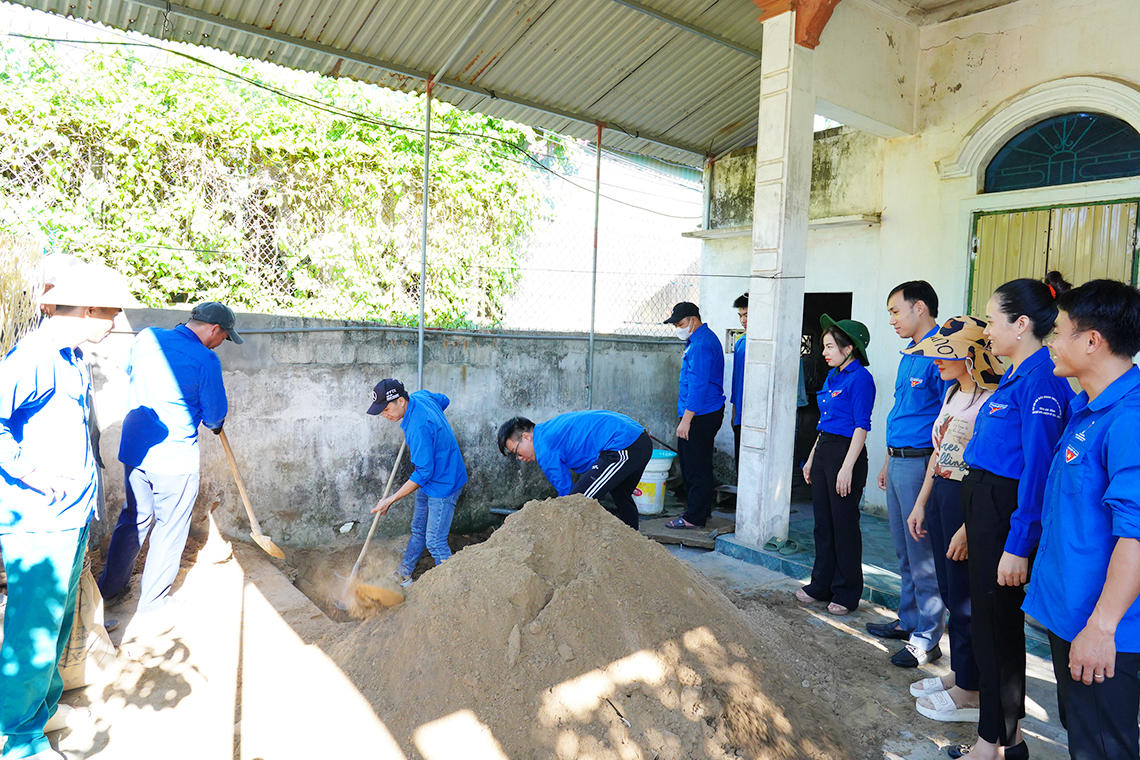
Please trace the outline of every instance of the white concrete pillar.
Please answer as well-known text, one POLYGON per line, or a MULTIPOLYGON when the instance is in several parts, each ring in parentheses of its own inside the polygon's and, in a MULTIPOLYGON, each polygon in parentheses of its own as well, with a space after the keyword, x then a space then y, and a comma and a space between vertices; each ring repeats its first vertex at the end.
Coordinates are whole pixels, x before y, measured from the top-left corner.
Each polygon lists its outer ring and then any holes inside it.
POLYGON ((808 223, 815 102, 813 91, 813 51, 795 44, 795 10, 764 21, 761 97, 760 101, 750 287, 748 340, 745 369, 741 456, 739 469, 736 538, 745 544, 759 545, 774 535, 786 538, 788 528, 808 223))

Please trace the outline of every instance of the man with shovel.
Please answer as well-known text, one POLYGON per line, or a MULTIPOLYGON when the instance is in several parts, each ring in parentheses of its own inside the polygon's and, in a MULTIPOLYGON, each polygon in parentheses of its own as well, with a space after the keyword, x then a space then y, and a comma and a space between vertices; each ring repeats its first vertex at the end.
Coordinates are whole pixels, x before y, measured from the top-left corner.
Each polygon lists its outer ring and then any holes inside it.
POLYGON ((426 547, 437 565, 453 556, 447 541, 457 500, 468 479, 466 468, 454 433, 443 413, 451 403, 446 395, 422 390, 409 395, 400 380, 384 379, 375 386, 367 415, 382 415, 387 420, 400 423, 414 470, 408 481, 394 494, 380 500, 372 511, 384 515, 395 502, 415 492, 416 502, 411 525, 411 536, 403 558, 396 571, 396 579, 404 588, 410 585, 416 564, 426 547))
POLYGON ((194 308, 187 323, 171 329, 147 328, 140 333, 131 349, 127 369, 129 375, 128 410, 123 422, 119 458, 125 467, 126 501, 111 539, 105 567, 97 585, 108 602, 126 594, 139 549, 149 533, 150 539, 136 615, 158 613, 167 606, 185 545, 199 486, 198 426, 204 425, 217 435, 222 429, 228 408, 220 361, 214 352, 226 339, 241 344, 232 310, 219 302, 204 302, 194 308))
POLYGON ((0 541, 9 587, 0 657, 0 735, 5 736, 4 757, 46 760, 64 756, 52 749, 45 733, 72 725, 79 716, 74 709, 58 704, 64 685, 57 665, 71 636, 91 517, 96 511, 97 475, 88 422, 91 376, 79 345, 100 342, 108 335, 121 308, 137 305, 121 276, 105 267, 85 264, 59 283, 42 301, 55 307, 53 315, 16 345, 0 365, 0 541))

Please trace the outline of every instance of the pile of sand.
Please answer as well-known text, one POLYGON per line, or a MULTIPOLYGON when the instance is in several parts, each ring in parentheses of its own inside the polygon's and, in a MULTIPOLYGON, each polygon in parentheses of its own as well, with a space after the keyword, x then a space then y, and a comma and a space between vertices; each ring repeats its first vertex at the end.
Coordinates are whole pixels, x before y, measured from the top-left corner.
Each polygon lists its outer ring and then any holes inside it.
POLYGON ((785 661, 757 658, 763 648, 733 604, 695 571, 608 514, 594 500, 573 496, 527 504, 485 543, 469 547, 416 582, 403 605, 352 628, 343 640, 328 643, 328 651, 356 684, 409 757, 425 756, 442 740, 468 742, 468 756, 484 757, 478 745, 497 742, 506 758, 624 758, 683 760, 690 758, 855 758, 867 753, 849 746, 837 717, 801 686, 785 661))

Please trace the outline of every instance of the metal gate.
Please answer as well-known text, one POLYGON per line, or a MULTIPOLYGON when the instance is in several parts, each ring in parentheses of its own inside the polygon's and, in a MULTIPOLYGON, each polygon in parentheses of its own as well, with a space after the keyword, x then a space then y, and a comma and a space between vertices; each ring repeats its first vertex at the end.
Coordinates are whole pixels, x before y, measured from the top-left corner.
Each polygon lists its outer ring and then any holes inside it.
POLYGON ((970 281, 971 314, 984 315, 986 302, 995 289, 1007 281, 1022 277, 1041 279, 1049 270, 1057 270, 1075 286, 1096 278, 1111 278, 1135 284, 1138 201, 1131 201, 980 214, 976 215, 972 245, 973 258, 970 281))

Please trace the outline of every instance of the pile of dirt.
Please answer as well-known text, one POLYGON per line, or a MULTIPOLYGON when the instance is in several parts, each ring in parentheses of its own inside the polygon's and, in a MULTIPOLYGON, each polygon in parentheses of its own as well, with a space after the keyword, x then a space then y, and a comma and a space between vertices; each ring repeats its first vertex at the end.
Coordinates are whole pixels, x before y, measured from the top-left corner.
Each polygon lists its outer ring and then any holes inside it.
POLYGON ((475 744, 496 742, 507 758, 658 758, 857 758, 871 755, 867 747, 852 746, 837 715, 802 685, 793 667, 759 640, 740 611, 703 577, 662 548, 619 522, 592 500, 575 496, 528 503, 485 543, 469 547, 413 584, 405 604, 350 629, 345 637, 324 647, 362 691, 409 758, 426 754, 444 738, 468 743, 469 756, 485 756, 475 744))

